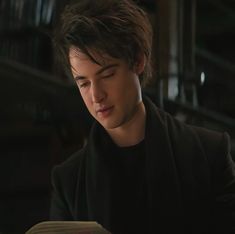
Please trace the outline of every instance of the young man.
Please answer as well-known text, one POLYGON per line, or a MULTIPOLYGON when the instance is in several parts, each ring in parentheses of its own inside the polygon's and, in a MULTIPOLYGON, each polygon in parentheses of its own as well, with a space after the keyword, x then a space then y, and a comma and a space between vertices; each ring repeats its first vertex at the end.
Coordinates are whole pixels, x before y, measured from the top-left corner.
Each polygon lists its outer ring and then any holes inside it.
POLYGON ((235 233, 235 172, 234 165, 229 152, 229 139, 228 135, 186 125, 177 121, 154 105, 148 98, 142 97, 141 86, 151 74, 150 67, 152 31, 146 15, 139 7, 129 0, 80 0, 75 3, 67 6, 63 13, 61 21, 55 35, 55 45, 60 59, 65 68, 74 78, 87 108, 95 120, 86 146, 63 163, 55 168, 52 173, 53 193, 51 212, 51 220, 95 220, 112 233, 200 233, 235 233))

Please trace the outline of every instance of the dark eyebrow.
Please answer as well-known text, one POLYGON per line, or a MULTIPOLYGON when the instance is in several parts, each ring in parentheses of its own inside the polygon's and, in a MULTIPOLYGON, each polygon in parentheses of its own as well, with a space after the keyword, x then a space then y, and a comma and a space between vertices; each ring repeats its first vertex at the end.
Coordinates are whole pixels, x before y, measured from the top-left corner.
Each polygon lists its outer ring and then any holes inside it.
POLYGON ((77 76, 73 78, 76 80, 74 81, 83 80, 87 78, 84 76, 77 76))
POLYGON ((110 64, 106 66, 101 68, 100 70, 96 72, 96 75, 98 75, 105 71, 105 70, 110 69, 110 68, 119 66, 119 64, 115 63, 117 64, 110 64))
MULTIPOLYGON (((98 75, 105 71, 105 70, 110 69, 110 68, 119 66, 120 65, 116 63, 114 64, 110 64, 106 66, 101 68, 101 69, 96 72, 96 75, 98 75)), ((76 81, 81 80, 83 80, 87 78, 84 76, 78 76, 80 75, 77 76, 74 78, 76 81)))

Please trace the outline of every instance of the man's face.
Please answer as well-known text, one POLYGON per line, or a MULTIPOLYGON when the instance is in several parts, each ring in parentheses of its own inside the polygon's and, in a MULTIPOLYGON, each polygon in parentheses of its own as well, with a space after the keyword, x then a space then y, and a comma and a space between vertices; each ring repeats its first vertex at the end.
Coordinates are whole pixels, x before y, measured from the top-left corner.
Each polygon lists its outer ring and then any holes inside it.
POLYGON ((125 61, 107 56, 106 55, 102 66, 95 63, 86 55, 77 49, 71 47, 69 55, 70 62, 73 75, 86 106, 93 117, 107 130, 125 126, 133 117, 137 111, 137 107, 141 100, 141 90, 138 76, 140 72, 136 69, 130 69, 128 65, 125 61))

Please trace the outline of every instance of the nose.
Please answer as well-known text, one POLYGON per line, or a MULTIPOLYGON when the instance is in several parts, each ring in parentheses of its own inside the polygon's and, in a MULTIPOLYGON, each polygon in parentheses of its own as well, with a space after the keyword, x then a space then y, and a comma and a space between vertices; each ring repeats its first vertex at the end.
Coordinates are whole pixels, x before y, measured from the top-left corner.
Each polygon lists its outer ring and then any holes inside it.
POLYGON ((93 83, 91 86, 91 92, 92 102, 97 103, 98 103, 102 102, 106 95, 105 91, 104 91, 100 85, 93 83))

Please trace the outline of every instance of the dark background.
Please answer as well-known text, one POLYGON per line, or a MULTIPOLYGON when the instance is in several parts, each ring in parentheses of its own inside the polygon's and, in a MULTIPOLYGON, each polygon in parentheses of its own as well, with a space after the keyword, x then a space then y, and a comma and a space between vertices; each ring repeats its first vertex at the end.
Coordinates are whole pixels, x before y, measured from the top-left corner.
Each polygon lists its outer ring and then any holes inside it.
MULTIPOLYGON (((23 233, 35 223, 48 219, 51 188, 50 175, 52 167, 69 157, 72 153, 81 148, 86 140, 92 120, 83 104, 78 91, 72 80, 64 75, 63 71, 56 67, 53 56, 51 41, 51 34, 57 18, 67 1, 45 0, 0 0, 0 9, 0 121, 0 233, 23 233)), ((235 160, 235 11, 235 0, 142 0, 137 3, 146 10, 149 15, 154 31, 153 56, 154 73, 153 82, 143 90, 158 106, 164 109, 182 121, 220 131, 227 131, 231 137, 232 156, 235 160)))

